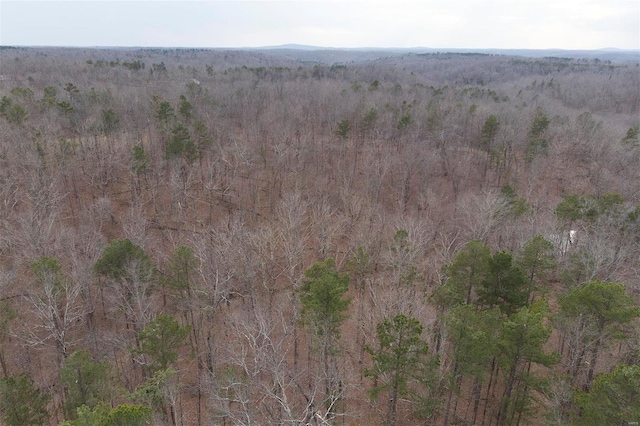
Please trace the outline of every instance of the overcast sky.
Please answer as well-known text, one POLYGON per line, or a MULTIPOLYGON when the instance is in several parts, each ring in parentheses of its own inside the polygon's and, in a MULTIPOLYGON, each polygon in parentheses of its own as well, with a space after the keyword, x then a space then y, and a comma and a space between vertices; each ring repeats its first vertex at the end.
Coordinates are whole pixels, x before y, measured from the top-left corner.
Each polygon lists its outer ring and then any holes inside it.
POLYGON ((640 0, 483 0, 309 1, 301 0, 279 1, 97 1, 90 0, 66 1, 0 0, 0 45, 222 47, 256 47, 291 43, 335 47, 383 47, 585 49, 609 48, 640 49, 640 0))

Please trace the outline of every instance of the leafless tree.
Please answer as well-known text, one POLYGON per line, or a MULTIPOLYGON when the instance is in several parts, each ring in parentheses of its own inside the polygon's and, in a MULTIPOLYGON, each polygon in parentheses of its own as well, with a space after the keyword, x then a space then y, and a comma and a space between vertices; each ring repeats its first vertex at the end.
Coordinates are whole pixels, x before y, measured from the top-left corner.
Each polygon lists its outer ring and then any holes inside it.
POLYGON ((329 257, 334 258, 339 267, 344 259, 344 254, 340 254, 338 246, 339 239, 343 237, 344 229, 343 219, 328 197, 319 197, 311 207, 311 226, 316 247, 317 247, 318 259, 323 259, 329 257))
POLYGON ((80 341, 80 337, 73 337, 71 330, 81 325, 87 312, 84 303, 82 303, 83 283, 75 280, 62 270, 58 260, 51 258, 42 258, 31 265, 35 275, 35 289, 25 297, 28 303, 30 312, 34 319, 33 326, 25 326, 21 333, 17 334, 30 346, 43 346, 55 349, 57 356, 58 367, 62 365, 63 360, 68 354, 69 347, 80 341))
POLYGON ((507 214, 507 202, 495 192, 487 191, 479 193, 467 193, 461 196, 460 200, 457 204, 459 221, 462 225, 465 232, 463 237, 467 240, 479 239, 486 242, 490 239, 495 239, 495 232, 505 219, 507 214))
POLYGON ((310 234, 307 224, 308 216, 308 203, 300 192, 295 192, 285 196, 278 207, 278 212, 277 216, 280 227, 282 245, 283 257, 286 267, 287 278, 293 288, 297 287, 300 278, 302 274, 302 268, 305 258, 305 252, 309 242, 310 234))
POLYGON ((274 315, 270 312, 263 312, 259 308, 236 316, 233 323, 234 334, 238 336, 237 346, 228 347, 224 360, 211 375, 209 391, 214 404, 213 417, 239 425, 280 424, 299 424, 308 414, 309 407, 321 402, 312 400, 315 395, 303 395, 312 399, 305 403, 299 394, 301 389, 300 379, 291 368, 289 363, 292 346, 291 336, 292 330, 284 313, 274 315))

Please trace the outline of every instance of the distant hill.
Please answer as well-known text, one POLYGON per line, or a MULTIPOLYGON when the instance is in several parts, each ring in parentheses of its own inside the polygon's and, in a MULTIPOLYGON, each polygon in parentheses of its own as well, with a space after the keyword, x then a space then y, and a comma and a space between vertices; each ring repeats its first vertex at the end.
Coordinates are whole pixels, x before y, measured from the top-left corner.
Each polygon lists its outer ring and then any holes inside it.
POLYGON ((329 50, 341 50, 336 48, 307 45, 298 44, 292 43, 294 44, 288 44, 272 46, 266 46, 254 48, 247 48, 247 50, 302 50, 306 51, 329 50))
POLYGON ((271 54, 281 55, 307 62, 358 62, 413 53, 417 54, 434 53, 474 53, 494 55, 520 56, 537 58, 550 57, 576 59, 598 59, 603 61, 640 63, 640 50, 625 50, 613 48, 606 48, 594 50, 535 49, 481 49, 417 47, 409 48, 385 48, 373 47, 341 48, 293 44, 286 44, 275 46, 268 46, 253 48, 243 48, 237 50, 260 51, 267 51, 271 54))

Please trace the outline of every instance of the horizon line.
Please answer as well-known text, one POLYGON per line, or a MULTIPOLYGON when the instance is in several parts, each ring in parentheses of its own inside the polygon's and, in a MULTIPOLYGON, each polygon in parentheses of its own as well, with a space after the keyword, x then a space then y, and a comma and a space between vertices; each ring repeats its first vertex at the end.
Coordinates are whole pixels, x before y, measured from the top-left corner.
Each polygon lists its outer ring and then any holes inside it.
POLYGON ((312 50, 385 50, 432 50, 436 51, 443 50, 504 51, 583 51, 637 52, 640 53, 640 48, 624 48, 612 47, 590 48, 571 48, 555 47, 541 48, 519 47, 431 47, 425 46, 403 47, 384 47, 372 46, 350 47, 342 47, 310 45, 295 43, 286 43, 279 45, 253 46, 205 46, 155 45, 151 46, 137 45, 43 45, 35 44, 31 45, 13 44, 0 44, 0 48, 50 48, 107 49, 111 48, 118 49, 179 49, 244 50, 267 49, 272 50, 277 49, 312 50))

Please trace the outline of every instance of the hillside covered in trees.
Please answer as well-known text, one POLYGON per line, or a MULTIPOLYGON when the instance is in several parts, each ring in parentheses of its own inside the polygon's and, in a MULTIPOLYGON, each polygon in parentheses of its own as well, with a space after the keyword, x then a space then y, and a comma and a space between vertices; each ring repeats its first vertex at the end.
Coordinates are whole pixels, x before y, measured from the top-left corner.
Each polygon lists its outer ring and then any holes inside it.
POLYGON ((462 53, 307 52, 176 49, 4 48, 0 54, 0 423, 8 425, 425 425, 625 425, 640 421, 640 62, 462 53))

